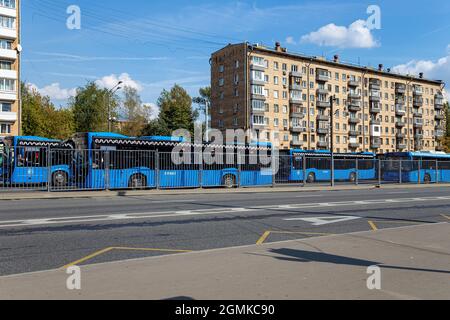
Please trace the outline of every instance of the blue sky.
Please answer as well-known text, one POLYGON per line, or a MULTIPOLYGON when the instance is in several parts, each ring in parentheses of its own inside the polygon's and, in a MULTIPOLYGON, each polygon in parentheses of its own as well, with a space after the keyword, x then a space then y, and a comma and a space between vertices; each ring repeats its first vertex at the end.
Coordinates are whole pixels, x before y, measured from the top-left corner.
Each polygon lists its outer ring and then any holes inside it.
POLYGON ((112 86, 119 78, 138 89, 145 103, 155 103, 162 89, 169 88, 175 83, 182 85, 193 95, 197 93, 199 87, 208 85, 210 76, 209 63, 210 54, 228 43, 247 41, 271 46, 278 40, 291 51, 315 55, 324 55, 329 58, 338 53, 344 61, 374 66, 381 63, 398 71, 414 73, 423 72, 430 78, 450 80, 450 1, 445 0, 411 1, 402 0, 398 1, 277 1, 273 0, 255 1, 159 1, 137 0, 120 1, 64 0, 24 0, 22 4, 22 44, 24 48, 22 71, 23 79, 51 97, 57 105, 64 105, 68 96, 74 94, 74 89, 90 80, 106 87, 112 86), (78 5, 81 10, 81 30, 70 30, 65 26, 68 15, 65 11, 69 5, 78 5), (371 4, 381 8, 381 30, 371 30, 364 25, 369 16, 366 11, 371 4))

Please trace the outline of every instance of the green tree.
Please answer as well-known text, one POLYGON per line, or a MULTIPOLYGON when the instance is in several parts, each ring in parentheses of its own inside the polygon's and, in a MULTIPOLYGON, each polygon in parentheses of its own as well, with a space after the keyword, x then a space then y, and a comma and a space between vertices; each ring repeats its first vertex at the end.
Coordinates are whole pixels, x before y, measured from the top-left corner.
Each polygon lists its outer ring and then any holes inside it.
POLYGON ((446 134, 442 142, 444 149, 445 152, 450 153, 450 105, 448 101, 445 106, 446 124, 446 134))
POLYGON ((63 139, 69 138, 74 133, 74 126, 73 115, 70 109, 57 109, 51 102, 49 97, 43 96, 36 91, 23 83, 21 83, 22 89, 22 131, 24 135, 32 135, 50 138, 63 139))
POLYGON ((124 87, 124 100, 121 109, 121 117, 125 120, 124 124, 120 130, 122 134, 130 136, 137 136, 141 135, 144 129, 149 122, 151 118, 152 106, 143 104, 139 94, 137 90, 133 88, 129 87, 124 87))
POLYGON ((75 97, 71 98, 70 102, 70 106, 74 115, 75 129, 78 132, 85 132, 108 131, 108 112, 111 116, 111 118, 117 118, 117 110, 119 103, 119 98, 106 89, 99 88, 97 84, 93 82, 89 82, 83 87, 78 88, 75 97))

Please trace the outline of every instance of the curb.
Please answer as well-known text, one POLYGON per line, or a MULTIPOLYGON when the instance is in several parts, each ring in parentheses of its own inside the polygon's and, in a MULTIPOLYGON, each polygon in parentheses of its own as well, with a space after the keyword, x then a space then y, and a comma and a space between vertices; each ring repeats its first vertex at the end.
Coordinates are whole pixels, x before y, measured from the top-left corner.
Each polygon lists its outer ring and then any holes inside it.
POLYGON ((196 195, 203 194, 238 194, 261 193, 301 192, 340 191, 385 189, 408 189, 431 188, 450 188, 450 184, 428 185, 402 185, 397 184, 393 185, 382 185, 338 186, 333 187, 329 186, 317 187, 302 187, 300 186, 256 188, 226 189, 200 189, 178 190, 168 190, 124 191, 99 191, 59 192, 51 193, 44 191, 40 192, 20 193, 10 193, 0 194, 0 201, 23 200, 50 199, 75 199, 90 198, 113 197, 148 196, 166 195, 171 196, 196 195))

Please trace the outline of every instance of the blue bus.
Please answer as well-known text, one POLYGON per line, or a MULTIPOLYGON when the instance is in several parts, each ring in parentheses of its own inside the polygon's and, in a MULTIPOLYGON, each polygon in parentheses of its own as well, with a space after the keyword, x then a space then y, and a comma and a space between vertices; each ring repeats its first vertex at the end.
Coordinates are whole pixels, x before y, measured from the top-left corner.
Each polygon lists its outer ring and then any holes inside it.
MULTIPOLYGON (((331 173, 332 164, 331 159, 332 155, 330 151, 322 150, 309 151, 305 150, 290 149, 288 150, 280 151, 280 168, 277 177, 277 182, 301 182, 305 181, 308 183, 331 181, 332 176, 331 173)), ((355 182, 358 180, 371 180, 377 178, 377 162, 375 153, 334 153, 334 179, 337 181, 346 181, 355 182)))
MULTIPOLYGON (((238 166, 236 149, 243 148, 246 159, 257 156, 261 149, 270 149, 270 145, 258 144, 246 146, 232 146, 234 152, 228 152, 230 147, 202 145, 196 146, 185 142, 181 137, 141 137, 135 138, 113 133, 81 133, 74 136, 69 142, 75 150, 74 158, 75 164, 73 184, 80 188, 97 189, 123 189, 130 188, 134 189, 147 188, 186 188, 227 186, 225 187, 271 184, 273 178, 264 171, 263 165, 246 162, 242 165, 238 166), (214 153, 224 152, 228 158, 222 163, 205 161, 204 157, 211 157, 211 153, 203 152, 209 147, 214 147, 214 153), (174 148, 178 148, 189 158, 181 164, 174 163, 173 158, 174 148)), ((272 166, 266 164, 266 169, 272 166)))
POLYGON ((53 186, 67 186, 71 175, 71 160, 67 153, 70 152, 70 146, 57 140, 33 136, 13 136, 4 138, 2 145, 0 174, 2 186, 33 185, 42 185, 50 182, 53 186))
POLYGON ((400 152, 398 153, 387 153, 382 157, 383 169, 383 177, 384 181, 399 182, 427 183, 450 182, 450 155, 442 152, 400 152))

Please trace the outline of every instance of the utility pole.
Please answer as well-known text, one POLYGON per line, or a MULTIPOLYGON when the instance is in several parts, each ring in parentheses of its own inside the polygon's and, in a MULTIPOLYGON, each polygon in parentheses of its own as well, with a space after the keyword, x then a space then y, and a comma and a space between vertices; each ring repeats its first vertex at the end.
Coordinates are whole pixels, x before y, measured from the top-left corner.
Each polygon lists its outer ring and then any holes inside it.
POLYGON ((336 97, 334 96, 330 96, 330 136, 331 166, 331 186, 334 187, 335 183, 334 153, 334 104, 335 100, 336 102, 336 97))
POLYGON ((123 81, 119 81, 114 87, 107 91, 107 97, 106 95, 107 103, 107 115, 108 119, 107 120, 108 128, 108 132, 111 132, 112 130, 111 108, 111 103, 110 99, 112 95, 116 92, 121 89, 120 85, 124 82, 123 81))

